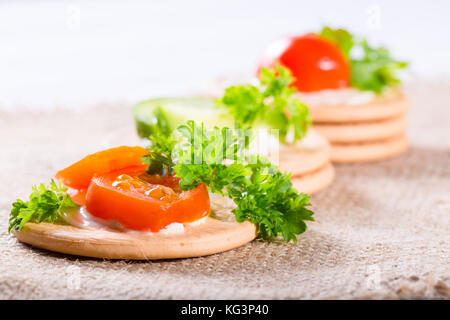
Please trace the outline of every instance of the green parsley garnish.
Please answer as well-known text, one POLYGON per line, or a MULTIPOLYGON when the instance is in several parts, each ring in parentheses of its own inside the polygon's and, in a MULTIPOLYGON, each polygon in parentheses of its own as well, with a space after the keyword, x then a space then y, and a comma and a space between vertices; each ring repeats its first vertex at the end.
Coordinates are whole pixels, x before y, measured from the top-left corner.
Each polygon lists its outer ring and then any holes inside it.
POLYGON ((339 46, 344 54, 349 59, 351 66, 352 77, 351 81, 353 86, 361 90, 368 90, 380 93, 387 87, 397 84, 401 82, 397 75, 398 71, 407 67, 409 63, 395 60, 391 57, 389 51, 384 47, 380 47, 376 48, 369 45, 366 39, 357 39, 354 35, 343 29, 333 29, 329 27, 324 27, 318 34, 330 40, 339 46), (362 57, 355 57, 351 54, 359 49, 362 53, 362 57))
POLYGON ((58 184, 53 179, 48 186, 41 184, 38 186, 33 186, 31 195, 29 196, 29 200, 25 202, 19 199, 12 204, 12 209, 10 213, 8 232, 14 231, 20 231, 26 222, 36 222, 40 223, 45 221, 53 223, 57 221, 65 210, 72 208, 78 207, 78 205, 74 203, 68 194, 67 189, 60 183, 58 184))
POLYGON ((286 143, 286 137, 291 128, 294 133, 294 142, 303 138, 312 122, 308 107, 295 95, 295 89, 289 86, 294 80, 290 70, 278 64, 274 69, 264 68, 261 69, 258 85, 247 84, 232 86, 226 89, 224 96, 216 101, 218 105, 226 107, 230 114, 232 114, 239 128, 247 128, 259 123, 267 124, 271 128, 279 130, 279 137, 281 142, 286 143))
POLYGON ((287 243, 291 240, 297 241, 296 235, 303 233, 307 228, 305 221, 314 221, 312 211, 306 208, 309 204, 310 196, 299 192, 292 187, 290 174, 282 173, 266 159, 257 155, 249 155, 245 152, 248 145, 245 132, 240 135, 228 128, 221 128, 216 127, 210 130, 206 130, 203 124, 197 124, 193 121, 188 121, 186 125, 179 126, 177 130, 179 139, 177 144, 171 144, 174 148, 170 154, 165 150, 149 147, 151 154, 142 160, 149 163, 149 168, 164 167, 163 173, 173 171, 180 179, 180 186, 182 190, 189 190, 195 188, 200 184, 205 184, 209 191, 231 198, 237 206, 233 211, 238 223, 248 220, 257 225, 259 236, 264 239, 271 239, 281 235, 287 243), (224 160, 231 162, 225 166, 224 160))
POLYGON ((171 133, 172 131, 166 116, 161 107, 157 107, 153 112, 154 117, 154 121, 151 126, 151 131, 148 137, 152 152, 143 158, 143 162, 150 164, 146 171, 150 174, 167 175, 173 175, 173 166, 171 156, 172 149, 174 148, 175 142, 171 137, 171 133))
POLYGON ((355 45, 354 36, 345 29, 333 29, 329 27, 323 27, 319 34, 337 45, 341 49, 344 54, 346 58, 350 58, 350 52, 355 45))

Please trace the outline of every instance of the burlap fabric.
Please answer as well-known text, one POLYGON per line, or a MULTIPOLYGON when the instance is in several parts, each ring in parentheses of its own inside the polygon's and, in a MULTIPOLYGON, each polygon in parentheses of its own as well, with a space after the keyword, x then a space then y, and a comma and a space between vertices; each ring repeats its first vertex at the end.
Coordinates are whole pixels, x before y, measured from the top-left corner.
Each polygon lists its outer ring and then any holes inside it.
POLYGON ((449 82, 435 81, 415 83, 406 88, 413 102, 410 112, 409 135, 411 139, 411 148, 407 153, 397 158, 370 164, 337 166, 336 179, 331 186, 313 197, 316 222, 309 223, 310 229, 300 236, 297 244, 271 243, 256 241, 232 251, 201 258, 151 262, 107 261, 74 257, 39 250, 19 243, 7 233, 7 221, 12 200, 29 195, 31 184, 47 181, 57 170, 89 153, 111 144, 133 142, 133 125, 127 105, 84 107, 75 111, 59 108, 43 111, 26 111, 23 107, 14 111, 0 111, 0 298, 7 299, 87 298, 164 299, 235 298, 239 299, 262 298, 290 299, 367 298, 450 298, 450 284, 450 86, 449 82))

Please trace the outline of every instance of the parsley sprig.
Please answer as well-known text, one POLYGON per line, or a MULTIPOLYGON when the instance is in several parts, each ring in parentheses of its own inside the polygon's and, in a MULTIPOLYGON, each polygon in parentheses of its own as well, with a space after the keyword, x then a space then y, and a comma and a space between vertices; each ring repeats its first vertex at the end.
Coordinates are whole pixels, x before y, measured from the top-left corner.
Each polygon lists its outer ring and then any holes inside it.
POLYGON ((333 29, 329 27, 325 27, 318 33, 322 36, 330 40, 339 46, 346 57, 348 58, 351 65, 352 79, 352 86, 362 90, 369 90, 380 94, 387 87, 397 84, 401 82, 398 76, 398 71, 407 67, 409 63, 396 60, 391 57, 387 48, 383 47, 376 48, 369 45, 368 40, 357 38, 346 30, 342 29, 333 29), (354 57, 353 53, 359 49, 362 53, 362 57, 354 57))
MULTIPOLYGON (((236 207, 233 211, 237 222, 250 221, 256 225, 260 238, 269 239, 282 236, 286 242, 297 241, 296 235, 303 233, 307 227, 305 221, 314 221, 312 211, 308 209, 310 196, 299 192, 292 187, 290 174, 282 173, 265 158, 247 153, 250 137, 247 131, 243 130, 238 133, 228 128, 214 128, 206 131, 204 124, 197 124, 193 121, 188 121, 186 125, 179 126, 175 134, 169 134, 169 130, 163 130, 164 124, 156 122, 151 139, 150 153, 141 160, 149 164, 147 171, 152 174, 176 174, 180 179, 181 190, 191 190, 204 183, 210 192, 217 193, 230 198, 235 202, 236 207)), ((13 203, 10 215, 8 231, 20 231, 26 222, 57 222, 67 209, 79 207, 72 200, 67 192, 67 188, 51 179, 50 185, 41 184, 33 187, 28 201, 18 200, 13 203)))
POLYGON ((180 183, 181 190, 188 190, 196 188, 199 184, 205 184, 210 192, 217 193, 230 198, 235 202, 236 206, 233 212, 238 222, 249 220, 257 226, 259 235, 262 239, 270 239, 281 236, 288 242, 292 240, 297 241, 296 235, 303 233, 307 228, 305 221, 314 221, 312 211, 307 208, 310 204, 310 196, 299 192, 292 187, 290 174, 282 173, 266 159, 257 155, 246 154, 246 135, 238 135, 232 130, 228 128, 214 128, 210 130, 206 130, 203 124, 197 124, 193 121, 188 121, 186 125, 178 127, 177 132, 180 139, 176 145, 181 147, 173 149, 170 158, 163 157, 170 162, 153 163, 159 159, 156 155, 162 150, 149 149, 153 156, 144 159, 151 167, 164 166, 172 168, 177 177, 181 178, 180 183), (224 164, 223 160, 227 161, 232 163, 224 164))
POLYGON ((277 65, 273 68, 262 68, 260 73, 258 85, 246 84, 232 86, 226 89, 222 98, 216 100, 219 106, 224 106, 233 117, 240 128, 247 128, 259 123, 267 124, 271 128, 279 130, 279 137, 281 142, 286 143, 286 137, 291 128, 294 133, 294 142, 303 138, 312 122, 308 107, 295 95, 295 91, 290 85, 294 80, 290 71, 281 65, 277 65))
POLYGON ((165 114, 161 107, 157 107, 153 112, 154 120, 152 124, 146 128, 148 128, 147 136, 150 143, 151 151, 149 154, 141 159, 145 163, 150 164, 146 171, 150 174, 169 175, 173 175, 173 166, 171 156, 171 152, 175 145, 175 140, 171 138, 171 134, 172 130, 165 114))
POLYGON ((20 231, 25 223, 30 222, 36 222, 40 223, 45 221, 53 223, 57 221, 65 210, 79 206, 74 203, 68 194, 67 189, 60 183, 58 184, 52 179, 49 185, 41 184, 37 186, 33 186, 31 194, 26 202, 19 199, 14 202, 10 214, 8 232, 14 231, 20 231))

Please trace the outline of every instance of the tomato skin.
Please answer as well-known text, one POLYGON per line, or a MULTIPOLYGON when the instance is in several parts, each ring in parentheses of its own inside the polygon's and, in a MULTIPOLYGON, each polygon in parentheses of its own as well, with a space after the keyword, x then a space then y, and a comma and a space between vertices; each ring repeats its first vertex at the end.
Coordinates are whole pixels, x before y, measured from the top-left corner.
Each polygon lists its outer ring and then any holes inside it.
MULTIPOLYGON (((210 204, 208 191, 205 185, 200 185, 195 189, 182 192, 177 200, 169 201, 160 200, 132 190, 123 190, 112 186, 114 180, 122 173, 131 174, 143 173, 146 171, 139 167, 115 172, 105 175, 93 177, 86 195, 86 208, 88 212, 94 216, 108 221, 115 220, 121 223, 124 228, 135 230, 157 232, 172 223, 187 223, 192 222, 208 215, 210 211, 210 204)), ((164 184, 169 185, 175 181, 173 177, 168 177, 164 184)))
POLYGON ((67 192, 71 198, 73 202, 77 204, 77 205, 84 206, 86 201, 86 194, 87 190, 86 189, 82 189, 78 190, 76 189, 68 188, 67 192))
POLYGON ((306 34, 308 35, 299 36, 283 39, 272 44, 268 49, 261 61, 260 67, 272 67, 277 61, 292 71, 296 81, 292 84, 298 91, 307 92, 317 91, 325 89, 338 89, 350 86, 350 79, 351 75, 349 63, 342 52, 339 47, 325 38, 314 34, 306 34))
POLYGON ((55 177, 59 180, 66 186, 78 190, 87 189, 91 181, 91 179, 95 174, 99 175, 129 167, 140 166, 144 169, 147 165, 138 160, 148 154, 148 150, 142 147, 137 147, 122 146, 118 147, 112 148, 91 154, 68 167, 58 172, 55 177))

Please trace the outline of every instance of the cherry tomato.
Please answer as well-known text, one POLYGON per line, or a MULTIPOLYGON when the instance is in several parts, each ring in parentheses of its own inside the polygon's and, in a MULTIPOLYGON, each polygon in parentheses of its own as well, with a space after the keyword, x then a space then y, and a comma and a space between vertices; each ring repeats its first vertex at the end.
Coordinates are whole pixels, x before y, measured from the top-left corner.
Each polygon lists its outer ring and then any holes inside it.
POLYGON ((296 79, 293 85, 298 91, 308 92, 326 89, 337 89, 349 86, 351 73, 349 64, 339 47, 325 38, 314 34, 308 34, 301 36, 287 38, 273 43, 267 50, 261 61, 260 67, 272 67, 277 61, 289 69, 290 69, 296 79))
POLYGON ((208 215, 210 211, 209 195, 205 185, 200 185, 195 189, 183 192, 179 187, 179 178, 172 176, 168 177, 152 176, 146 174, 144 168, 136 167, 116 171, 104 175, 94 176, 86 193, 86 208, 89 213, 96 217, 109 221, 118 221, 125 228, 137 230, 157 232, 172 223, 187 223, 192 222, 208 215))
POLYGON ((92 178, 95 174, 99 175, 113 171, 129 167, 138 166, 145 168, 147 165, 138 160, 148 153, 148 150, 142 147, 137 147, 122 146, 118 147, 112 148, 89 155, 70 166, 58 172, 55 177, 62 182, 65 186, 78 190, 87 189, 90 183, 92 178))

